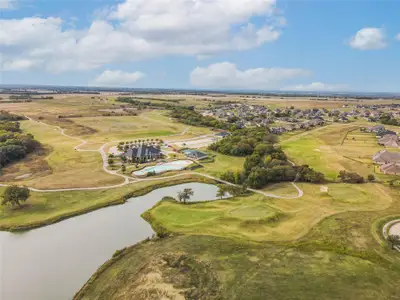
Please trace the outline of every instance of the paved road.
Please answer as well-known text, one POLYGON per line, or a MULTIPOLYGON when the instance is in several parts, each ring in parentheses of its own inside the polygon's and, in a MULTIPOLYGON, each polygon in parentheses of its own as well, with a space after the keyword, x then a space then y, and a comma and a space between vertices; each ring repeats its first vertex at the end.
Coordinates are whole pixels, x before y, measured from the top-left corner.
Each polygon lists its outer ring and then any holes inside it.
MULTIPOLYGON (((180 174, 170 176, 138 179, 125 175, 116 173, 120 170, 111 171, 107 168, 108 164, 108 157, 105 150, 108 145, 112 143, 117 143, 122 141, 113 141, 105 143, 97 150, 91 150, 81 149, 79 148, 87 144, 87 141, 77 137, 66 134, 64 129, 58 126, 47 124, 43 122, 34 120, 27 116, 26 116, 30 121, 39 123, 49 127, 53 127, 63 135, 69 138, 74 139, 81 143, 73 148, 80 152, 98 152, 102 156, 103 164, 103 170, 109 174, 124 178, 124 182, 120 184, 111 186, 105 186, 86 188, 75 188, 53 189, 37 189, 32 187, 28 187, 31 191, 38 192, 52 192, 75 191, 82 191, 99 190, 112 189, 135 183, 146 181, 157 181, 170 179, 180 177, 187 175, 194 175, 201 176, 232 186, 239 186, 234 184, 206 174, 195 172, 187 172, 180 174)), ((298 195, 293 197, 286 197, 264 192, 264 191, 252 189, 247 189, 256 193, 261 194, 267 197, 282 199, 294 199, 303 197, 304 193, 293 181, 292 185, 298 191, 298 195)), ((187 127, 183 132, 175 135, 171 135, 167 137, 183 135, 188 131, 187 127)), ((0 186, 10 186, 6 184, 0 184, 0 186)), ((209 133, 208 135, 204 135, 204 137, 210 137, 209 133)), ((203 137, 201 136, 197 138, 203 137)))

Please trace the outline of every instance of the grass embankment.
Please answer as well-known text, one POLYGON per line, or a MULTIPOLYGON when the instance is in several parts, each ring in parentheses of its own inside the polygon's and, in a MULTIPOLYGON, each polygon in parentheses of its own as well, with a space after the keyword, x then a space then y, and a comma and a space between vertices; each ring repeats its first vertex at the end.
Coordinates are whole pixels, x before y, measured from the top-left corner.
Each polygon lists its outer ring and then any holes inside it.
MULTIPOLYGON (((321 186, 309 184, 299 184, 300 188, 304 190, 304 196, 296 199, 279 199, 267 198, 258 194, 226 200, 186 205, 168 201, 160 203, 146 213, 146 219, 151 221, 156 229, 161 228, 171 232, 187 234, 220 236, 255 241, 271 241, 294 240, 303 236, 320 221, 327 217, 349 211, 373 211, 388 208, 398 195, 393 193, 389 188, 376 184, 353 185, 339 184, 327 184, 328 192, 321 192, 321 186)), ((287 187, 282 185, 281 190, 283 194, 288 192, 287 187)), ((275 188, 274 193, 280 195, 280 190, 275 188)))
MULTIPOLYGON (((364 123, 356 123, 346 124, 335 124, 313 130, 282 140, 281 144, 284 150, 290 158, 297 164, 306 164, 325 174, 326 178, 330 180, 336 180, 339 172, 342 170, 356 172, 365 177, 370 174, 375 174, 372 158, 373 154, 383 149, 378 143, 376 136, 370 133, 362 133, 359 129, 364 123)), ((378 178, 384 180, 388 178, 383 175, 376 174, 378 178)))
POLYGON ((263 244, 259 245, 237 242, 221 238, 206 236, 178 236, 139 244, 123 251, 104 265, 75 296, 74 300, 93 299, 213 299, 283 299, 363 299, 388 299, 400 293, 400 272, 382 263, 362 259, 358 257, 320 250, 312 251, 285 245, 263 244))
MULTIPOLYGON (((113 205, 123 204, 127 199, 145 194, 155 189, 189 182, 206 182, 213 183, 213 181, 203 177, 186 175, 181 177, 169 180, 162 179, 159 181, 140 182, 114 189, 89 191, 75 191, 61 192, 43 193, 31 192, 31 196, 25 206, 19 209, 13 209, 10 207, 0 206, 0 230, 14 231, 31 229, 52 224, 71 217, 83 214, 98 209, 113 205)), ((2 194, 5 188, 0 188, 2 194)))

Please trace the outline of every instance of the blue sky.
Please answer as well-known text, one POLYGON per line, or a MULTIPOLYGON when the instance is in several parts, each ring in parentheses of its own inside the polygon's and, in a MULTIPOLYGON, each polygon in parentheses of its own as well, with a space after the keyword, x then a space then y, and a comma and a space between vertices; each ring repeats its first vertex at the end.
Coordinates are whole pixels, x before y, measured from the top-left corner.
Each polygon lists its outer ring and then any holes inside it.
POLYGON ((305 1, 299 0, 174 0, 73 0, 0 0, 1 23, 0 28, 1 75, 0 82, 4 84, 32 84, 114 86, 160 88, 224 88, 236 89, 386 92, 400 92, 400 0, 344 0, 340 1, 326 0, 305 1))

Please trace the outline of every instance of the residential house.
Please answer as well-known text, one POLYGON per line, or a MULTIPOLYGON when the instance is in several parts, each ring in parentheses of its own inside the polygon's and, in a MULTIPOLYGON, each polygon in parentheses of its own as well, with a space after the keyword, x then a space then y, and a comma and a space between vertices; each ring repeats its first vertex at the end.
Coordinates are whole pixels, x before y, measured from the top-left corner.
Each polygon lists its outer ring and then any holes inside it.
POLYGON ((151 145, 141 144, 139 146, 128 149, 124 154, 124 155, 129 161, 136 162, 144 162, 153 161, 161 158, 162 156, 161 150, 151 145))
POLYGON ((382 165, 380 169, 382 173, 390 175, 400 175, 400 163, 390 163, 382 165))
POLYGON ((385 130, 385 127, 382 125, 375 125, 372 127, 370 127, 366 130, 369 132, 373 132, 377 133, 377 132, 385 130))
POLYGON ((398 135, 391 134, 387 134, 380 138, 378 142, 380 146, 381 145, 386 147, 399 148, 400 146, 400 137, 396 136, 398 135))
POLYGON ((381 150, 383 151, 380 151, 374 155, 373 156, 373 161, 378 164, 396 163, 400 163, 400 152, 390 152, 386 150, 381 150))

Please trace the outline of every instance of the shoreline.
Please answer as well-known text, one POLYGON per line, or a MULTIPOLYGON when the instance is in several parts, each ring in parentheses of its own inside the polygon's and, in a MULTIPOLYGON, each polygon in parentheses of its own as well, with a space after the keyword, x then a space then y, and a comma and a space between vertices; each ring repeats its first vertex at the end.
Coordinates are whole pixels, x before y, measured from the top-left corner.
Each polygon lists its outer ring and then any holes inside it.
POLYGON ((0 225, 0 231, 14 233, 23 232, 47 226, 57 223, 70 218, 86 214, 95 211, 99 209, 106 208, 112 206, 125 204, 130 198, 142 196, 147 194, 153 190, 165 187, 177 185, 185 183, 190 183, 194 182, 203 183, 216 184, 216 181, 205 177, 198 176, 194 177, 190 177, 170 180, 171 181, 165 181, 129 192, 123 196, 117 199, 110 200, 109 202, 98 204, 93 205, 86 208, 68 213, 62 214, 58 216, 48 219, 31 223, 20 225, 13 226, 5 225, 0 225))

